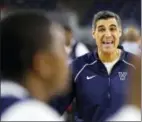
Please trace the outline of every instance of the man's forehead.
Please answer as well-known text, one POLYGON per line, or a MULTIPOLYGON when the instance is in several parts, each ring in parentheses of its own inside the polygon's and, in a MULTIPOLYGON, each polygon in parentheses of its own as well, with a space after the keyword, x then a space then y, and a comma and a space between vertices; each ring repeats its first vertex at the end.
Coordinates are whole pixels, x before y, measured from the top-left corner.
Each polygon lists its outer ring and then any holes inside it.
POLYGON ((115 18, 110 18, 108 19, 102 19, 97 21, 96 26, 97 27, 110 26, 116 26, 117 28, 118 24, 115 18))

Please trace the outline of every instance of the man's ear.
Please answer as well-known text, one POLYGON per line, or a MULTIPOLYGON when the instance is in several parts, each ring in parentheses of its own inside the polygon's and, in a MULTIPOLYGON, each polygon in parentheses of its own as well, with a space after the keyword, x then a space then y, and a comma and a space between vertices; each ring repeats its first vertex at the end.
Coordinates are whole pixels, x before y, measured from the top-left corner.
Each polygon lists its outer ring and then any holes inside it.
POLYGON ((95 38, 95 32, 96 31, 92 30, 92 36, 94 40, 95 38))
POLYGON ((50 66, 48 58, 49 59, 50 58, 49 55, 41 52, 39 52, 35 54, 33 58, 33 63, 32 67, 34 72, 35 72, 39 75, 44 78, 45 76, 46 78, 49 73, 50 75, 50 66))
POLYGON ((120 28, 119 31, 119 37, 123 36, 122 35, 122 28, 120 28))

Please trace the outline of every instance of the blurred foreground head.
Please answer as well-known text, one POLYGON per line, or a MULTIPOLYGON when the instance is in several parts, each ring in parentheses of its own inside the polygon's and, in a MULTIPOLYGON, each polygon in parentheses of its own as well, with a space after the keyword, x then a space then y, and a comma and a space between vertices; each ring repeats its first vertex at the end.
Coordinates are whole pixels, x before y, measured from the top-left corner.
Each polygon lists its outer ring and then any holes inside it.
POLYGON ((45 12, 37 10, 23 10, 21 11, 13 12, 6 17, 1 20, 1 71, 2 79, 11 80, 15 82, 19 83, 23 85, 28 89, 31 94, 39 99, 44 100, 48 99, 50 95, 51 96, 58 92, 64 91, 67 86, 66 82, 68 77, 68 71, 66 59, 67 59, 64 48, 64 43, 65 39, 64 35, 64 31, 59 25, 54 23, 48 19, 45 12))
POLYGON ((135 57, 133 60, 133 65, 134 63, 136 67, 136 71, 134 72, 132 72, 131 86, 130 91, 130 96, 129 97, 131 98, 127 100, 129 100, 128 103, 132 103, 131 104, 136 106, 140 108, 141 108, 141 59, 135 57))

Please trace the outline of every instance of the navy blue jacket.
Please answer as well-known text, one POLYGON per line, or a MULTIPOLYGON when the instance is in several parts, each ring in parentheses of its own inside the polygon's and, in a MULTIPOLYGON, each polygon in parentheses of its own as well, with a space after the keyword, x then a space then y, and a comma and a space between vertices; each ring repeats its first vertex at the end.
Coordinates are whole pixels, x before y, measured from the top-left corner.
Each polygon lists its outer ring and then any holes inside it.
POLYGON ((99 59, 97 53, 97 51, 89 53, 76 59, 72 64, 72 88, 71 92, 67 95, 61 98, 60 98, 56 101, 52 102, 52 106, 57 109, 60 113, 63 113, 72 101, 74 97, 76 98, 77 106, 77 112, 75 116, 75 121, 81 120, 87 122, 94 122, 103 121, 108 117, 114 113, 124 104, 127 93, 129 83, 128 77, 129 79, 130 74, 127 69, 135 71, 135 67, 131 62, 131 58, 133 55, 129 53, 122 50, 121 58, 120 59, 114 66, 112 70, 110 76, 107 72, 107 70, 104 65, 99 59))

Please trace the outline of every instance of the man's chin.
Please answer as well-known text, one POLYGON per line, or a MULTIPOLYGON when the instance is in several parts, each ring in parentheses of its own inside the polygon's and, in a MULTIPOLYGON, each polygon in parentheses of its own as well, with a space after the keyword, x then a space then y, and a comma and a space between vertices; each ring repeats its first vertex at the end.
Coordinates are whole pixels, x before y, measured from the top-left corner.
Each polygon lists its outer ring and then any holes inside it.
POLYGON ((103 53, 108 55, 114 53, 114 49, 106 49, 102 51, 103 53))

